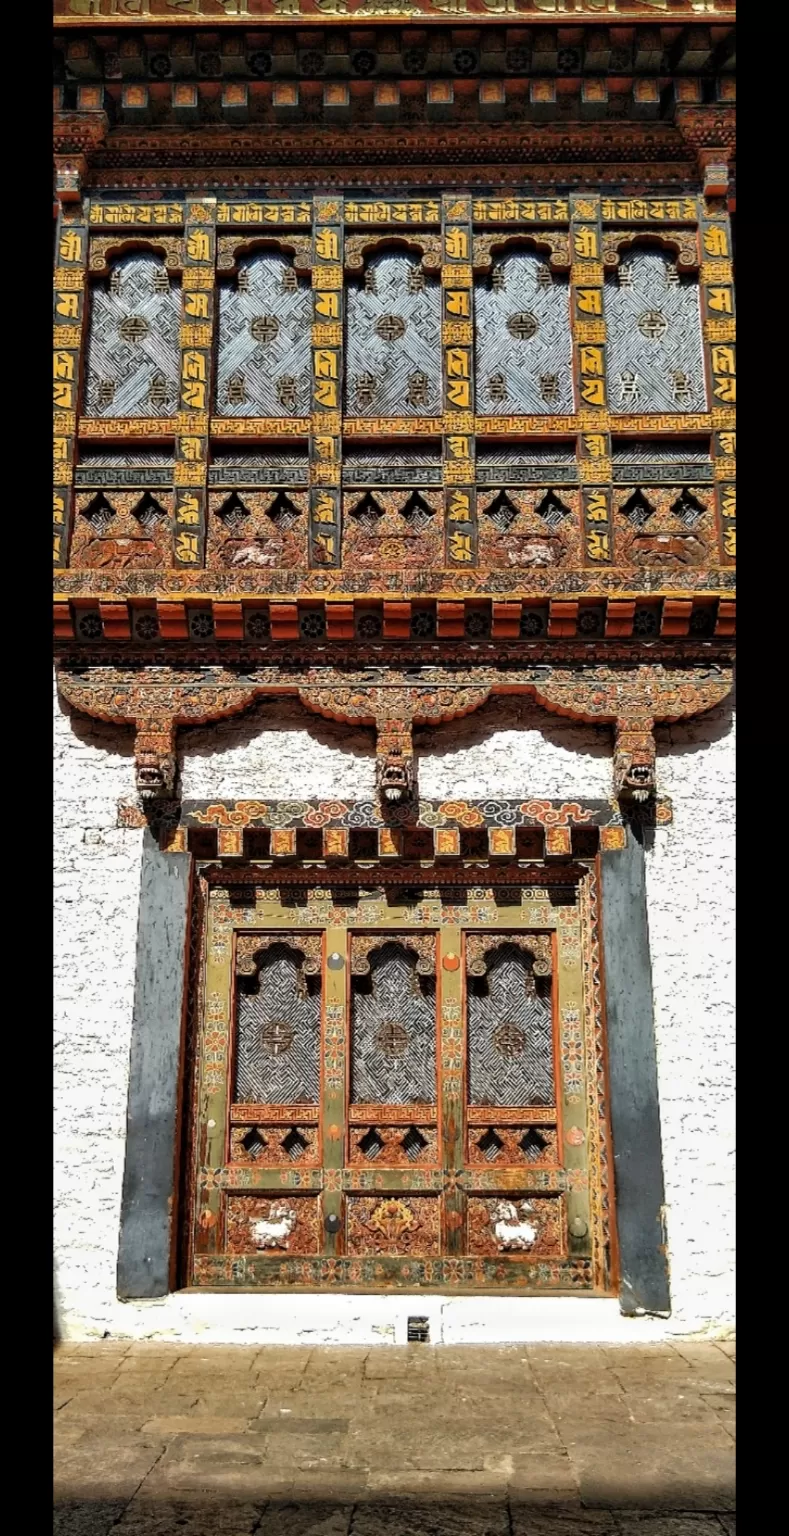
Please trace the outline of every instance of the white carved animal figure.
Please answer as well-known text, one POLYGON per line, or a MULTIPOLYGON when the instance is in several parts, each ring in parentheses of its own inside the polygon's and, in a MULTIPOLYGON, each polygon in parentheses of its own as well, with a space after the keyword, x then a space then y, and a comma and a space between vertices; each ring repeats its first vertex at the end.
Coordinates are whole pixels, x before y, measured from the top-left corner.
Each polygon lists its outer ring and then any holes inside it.
POLYGON ((231 559, 231 564, 235 566, 272 566, 276 564, 277 554, 261 546, 252 544, 241 547, 234 552, 231 559))
POLYGON ((523 1250, 532 1246, 537 1236, 537 1227, 527 1220, 521 1219, 533 1209, 529 1201, 521 1201, 519 1210, 513 1202, 500 1201, 493 1208, 492 1217, 495 1238, 501 1248, 507 1250, 523 1250))
POLYGON ((256 1246, 263 1249, 278 1248, 287 1248, 290 1236, 296 1224, 296 1214, 294 1210, 284 1205, 271 1205, 268 1218, 250 1220, 251 1233, 256 1246))
POLYGON ((544 567, 555 563, 556 556, 552 546, 538 540, 519 545, 515 545, 508 548, 508 558, 510 565, 534 567, 544 567))

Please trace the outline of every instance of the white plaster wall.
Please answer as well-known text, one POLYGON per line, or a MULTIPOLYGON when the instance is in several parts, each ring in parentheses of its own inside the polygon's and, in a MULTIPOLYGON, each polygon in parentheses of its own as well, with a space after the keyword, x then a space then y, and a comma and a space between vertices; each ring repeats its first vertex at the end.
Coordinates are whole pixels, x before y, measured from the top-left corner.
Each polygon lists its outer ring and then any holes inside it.
POLYGON ((693 1329, 734 1324, 734 1152, 735 812, 734 715, 731 701, 697 720, 657 730, 660 789, 673 799, 674 824, 655 831, 653 848, 647 853, 647 895, 655 1006, 655 1021, 674 1326, 693 1329))
MULTIPOLYGON (((117 827, 117 801, 134 796, 131 735, 69 714, 55 701, 55 1282, 60 1328, 70 1338, 99 1335, 258 1342, 404 1343, 408 1313, 428 1314, 434 1341, 558 1339, 629 1340, 732 1327, 733 739, 726 707, 695 723, 659 732, 659 777, 675 804, 675 824, 656 833, 647 863, 673 1309, 671 1320, 621 1319, 616 1302, 590 1299, 175 1295, 156 1302, 119 1303, 114 1291, 123 1165, 142 833, 117 827)), ((464 722, 417 734, 421 794, 426 797, 605 798, 610 791, 611 749, 608 730, 574 725, 517 700, 500 700, 464 722)), ((309 717, 290 701, 277 700, 234 722, 182 733, 184 798, 370 798, 374 779, 373 736, 309 717)))

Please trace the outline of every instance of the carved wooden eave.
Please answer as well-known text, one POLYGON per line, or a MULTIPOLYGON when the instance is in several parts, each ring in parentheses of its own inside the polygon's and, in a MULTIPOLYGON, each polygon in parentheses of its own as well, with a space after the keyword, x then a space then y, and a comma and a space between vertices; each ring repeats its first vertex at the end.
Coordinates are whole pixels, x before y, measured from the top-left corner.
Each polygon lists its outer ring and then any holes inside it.
POLYGON ((222 186, 221 168, 233 168, 235 187, 259 186, 261 169, 277 167, 276 185, 298 183, 308 162, 324 186, 382 183, 399 169, 429 185, 451 177, 462 162, 480 184, 498 185, 501 165, 530 166, 537 181, 558 177, 565 185, 619 180, 668 183, 714 167, 710 192, 733 154, 734 4, 721 0, 642 0, 429 0, 233 0, 171 0, 56 0, 56 152, 88 155, 84 187, 222 186))
POLYGON ((682 667, 645 664, 618 667, 602 664, 575 669, 544 663, 503 672, 495 667, 480 667, 461 673, 435 666, 372 678, 368 672, 344 673, 330 667, 305 669, 303 674, 278 667, 125 668, 62 661, 58 671, 58 692, 70 706, 95 719, 134 726, 137 785, 143 799, 171 799, 176 787, 176 727, 209 724, 239 714, 265 697, 296 697, 309 711, 343 723, 375 727, 382 810, 417 799, 413 727, 454 721, 481 708, 491 696, 518 695, 530 698, 550 712, 614 729, 614 793, 621 798, 648 799, 656 794, 654 725, 692 718, 724 701, 732 686, 732 668, 728 662, 682 667), (390 800, 384 792, 388 786, 400 789, 390 800))

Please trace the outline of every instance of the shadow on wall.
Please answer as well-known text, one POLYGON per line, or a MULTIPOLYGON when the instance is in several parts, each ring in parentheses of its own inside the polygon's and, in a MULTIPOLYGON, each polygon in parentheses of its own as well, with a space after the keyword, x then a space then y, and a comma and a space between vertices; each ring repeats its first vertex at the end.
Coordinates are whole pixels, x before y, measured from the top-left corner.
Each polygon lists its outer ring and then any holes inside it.
MULTIPOLYGON (((56 694, 57 708, 60 715, 70 722, 71 731, 80 744, 91 746, 100 751, 111 753, 117 757, 133 759, 134 753, 134 731, 132 725, 121 725, 98 721, 76 709, 56 694)), ((57 743, 55 749, 57 755, 57 743)))
POLYGON ((422 756, 439 759, 485 744, 498 732, 513 731, 536 731, 548 746, 570 751, 577 751, 594 758, 611 758, 613 744, 612 728, 607 725, 595 726, 558 717, 527 699, 493 697, 476 713, 438 727, 418 727, 414 733, 415 745, 422 756))
POLYGON ((692 755, 707 746, 726 739, 732 731, 736 707, 736 682, 730 693, 724 701, 708 712, 689 720, 657 726, 655 731, 659 767, 660 757, 677 757, 692 755))
MULTIPOLYGON (((211 757, 222 751, 224 741, 231 736, 233 748, 245 748, 261 736, 286 731, 300 731, 319 745, 359 758, 374 759, 374 741, 372 728, 358 727, 336 723, 314 715, 295 699, 264 699, 239 715, 208 726, 182 727, 177 735, 181 755, 199 758, 211 757)), ((327 794, 332 790, 327 784, 327 794)))
MULTIPOLYGON (((595 726, 559 718, 527 699, 494 698, 474 714, 438 727, 416 727, 413 740, 420 762, 434 761, 437 765, 459 753, 485 746, 496 733, 510 731, 537 732, 547 747, 597 760, 612 760, 613 730, 610 725, 595 726)), ((369 764, 372 789, 375 751, 373 728, 347 726, 314 716, 295 700, 273 699, 262 701, 239 716, 207 726, 184 727, 178 730, 179 761, 183 770, 183 758, 206 759, 222 755, 228 745, 243 750, 260 737, 286 731, 304 733, 305 740, 369 764)), ((713 711, 689 721, 656 727, 658 757, 690 755, 729 735, 735 706, 735 691, 713 711)), ((58 707, 79 742, 124 758, 134 759, 133 729, 92 720, 58 698, 58 707)), ((329 797, 337 792, 332 782, 327 782, 323 793, 329 797)), ((263 782, 254 787, 258 793, 270 793, 263 782)))

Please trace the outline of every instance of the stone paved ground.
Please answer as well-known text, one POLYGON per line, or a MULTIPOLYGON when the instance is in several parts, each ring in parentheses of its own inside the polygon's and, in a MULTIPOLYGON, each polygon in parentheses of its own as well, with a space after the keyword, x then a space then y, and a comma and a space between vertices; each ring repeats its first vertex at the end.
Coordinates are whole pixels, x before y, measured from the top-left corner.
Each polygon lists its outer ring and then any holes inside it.
POLYGON ((684 1343, 638 1347, 573 1346, 313 1348, 199 1347, 109 1342, 59 1346, 55 1355, 55 1536, 365 1536, 734 1536, 734 1348, 732 1344, 684 1343))

